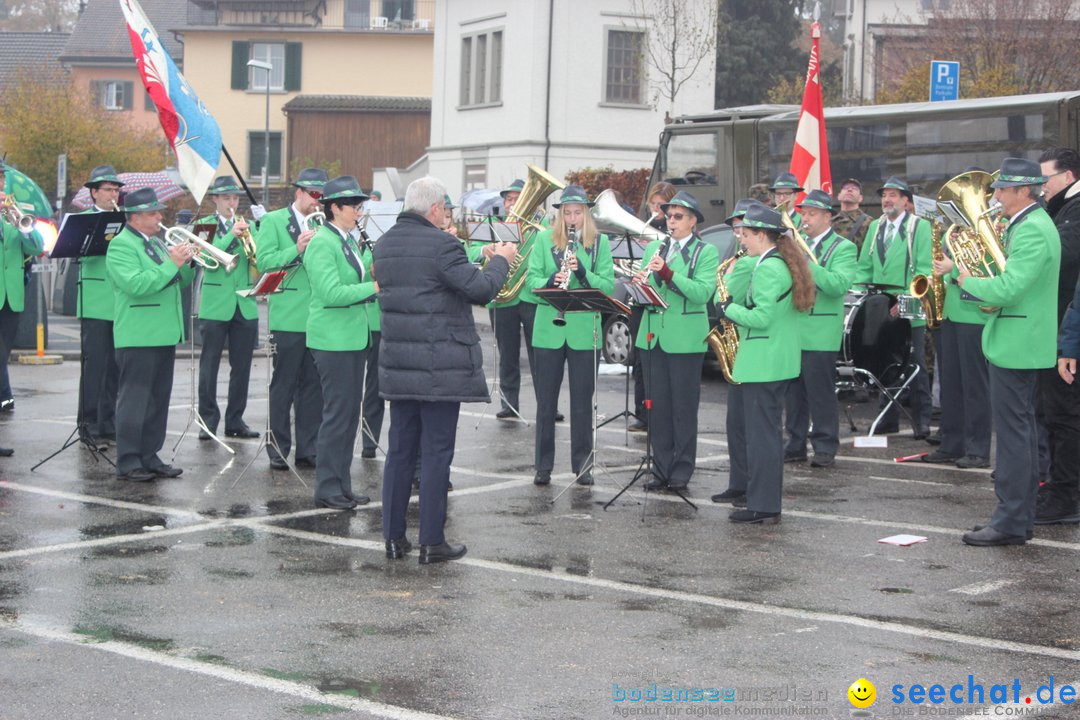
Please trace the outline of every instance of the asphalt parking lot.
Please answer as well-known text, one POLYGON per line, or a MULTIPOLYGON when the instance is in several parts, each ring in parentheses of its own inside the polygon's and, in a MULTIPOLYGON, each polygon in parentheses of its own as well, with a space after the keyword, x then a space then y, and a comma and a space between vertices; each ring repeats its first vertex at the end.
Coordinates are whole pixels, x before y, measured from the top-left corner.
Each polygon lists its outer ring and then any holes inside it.
MULTIPOLYGON (((470 547, 463 561, 433 566, 384 559, 379 503, 348 513, 312 508, 313 471, 271 473, 263 456, 241 477, 259 442, 229 440, 235 456, 188 433, 176 450, 182 478, 137 485, 117 482, 108 466, 74 446, 31 473, 73 430, 79 364, 69 361, 55 367, 10 366, 17 408, 0 416, 0 444, 17 448, 0 469, 0 718, 298 718, 316 716, 371 718, 588 718, 659 715, 686 717, 725 715, 850 718, 849 685, 864 677, 877 687, 873 716, 1036 715, 1041 718, 1076 717, 1062 687, 1080 688, 1080 527, 1042 526, 1024 547, 974 548, 960 544, 961 532, 987 518, 995 500, 988 470, 958 470, 892 460, 929 448, 905 435, 891 437, 888 449, 855 449, 846 441, 835 468, 786 467, 783 523, 773 527, 734 526, 708 496, 726 488, 725 385, 717 375, 703 378, 698 470, 690 487, 696 510, 677 498, 633 489, 606 511, 602 506, 632 477, 644 448, 644 436, 625 434, 619 421, 601 429, 597 485, 569 490, 569 425, 559 424, 555 482, 545 489, 532 486, 532 426, 495 420, 493 405, 463 405, 446 537, 470 547), (897 691, 962 684, 962 702, 893 703, 897 691), (927 542, 902 548, 877 542, 898 532, 927 536, 927 542), (1054 682, 1054 704, 1042 704, 1037 689, 1054 682)), ((190 415, 189 360, 178 359, 166 462, 190 415)), ((265 423, 265 360, 256 358, 247 422, 258 429, 265 423)), ((378 499, 383 460, 361 460, 357 449, 353 487, 378 499)), ((609 417, 624 408, 623 376, 601 375, 599 411, 609 417)), ((853 407, 863 431, 872 408, 866 404, 853 407)), ((490 331, 481 328, 490 371, 490 331)))

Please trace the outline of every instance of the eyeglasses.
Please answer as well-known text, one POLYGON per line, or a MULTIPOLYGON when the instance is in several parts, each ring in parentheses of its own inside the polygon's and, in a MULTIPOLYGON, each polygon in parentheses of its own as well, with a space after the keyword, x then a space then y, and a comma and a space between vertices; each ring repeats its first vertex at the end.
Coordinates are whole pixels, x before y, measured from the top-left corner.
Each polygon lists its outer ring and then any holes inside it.
POLYGON ((680 213, 667 213, 666 216, 669 219, 680 221, 687 217, 687 215, 680 213))

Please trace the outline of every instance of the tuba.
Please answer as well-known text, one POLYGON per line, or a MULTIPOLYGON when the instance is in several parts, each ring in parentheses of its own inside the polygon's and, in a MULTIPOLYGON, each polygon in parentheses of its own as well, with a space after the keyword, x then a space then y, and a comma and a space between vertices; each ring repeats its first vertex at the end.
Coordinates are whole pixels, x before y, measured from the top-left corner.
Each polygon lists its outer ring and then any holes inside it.
MULTIPOLYGON (((993 218, 1000 208, 999 204, 990 200, 994 175, 981 171, 970 171, 954 177, 943 185, 937 197, 937 204, 948 218, 961 218, 962 224, 951 224, 942 237, 955 261, 967 268, 972 275, 979 277, 993 277, 1004 271, 1006 260, 998 231, 993 218)), ((994 308, 980 307, 986 312, 991 312, 994 308)))
MULTIPOLYGON (((610 232, 644 238, 650 241, 666 239, 666 234, 628 212, 618 203, 611 189, 605 189, 597 197, 591 213, 599 231, 610 232)), ((634 269, 629 259, 622 258, 613 260, 616 274, 630 278, 641 268, 634 269)))
POLYGON ((517 256, 510 266, 506 281, 493 300, 497 304, 507 303, 515 299, 524 287, 528 267, 527 263, 533 244, 533 235, 543 227, 534 220, 535 212, 553 191, 564 188, 564 184, 560 182, 543 170, 533 165, 529 165, 527 179, 517 200, 507 214, 508 221, 521 223, 523 230, 522 242, 517 256))
MULTIPOLYGON (((714 353, 720 365, 725 380, 730 384, 738 384, 732 377, 735 362, 739 347, 739 335, 736 327, 730 320, 722 319, 717 326, 713 327, 706 336, 705 340, 714 353)), ((724 277, 729 266, 745 255, 745 249, 741 249, 717 267, 717 302, 721 303, 731 298, 724 277)))

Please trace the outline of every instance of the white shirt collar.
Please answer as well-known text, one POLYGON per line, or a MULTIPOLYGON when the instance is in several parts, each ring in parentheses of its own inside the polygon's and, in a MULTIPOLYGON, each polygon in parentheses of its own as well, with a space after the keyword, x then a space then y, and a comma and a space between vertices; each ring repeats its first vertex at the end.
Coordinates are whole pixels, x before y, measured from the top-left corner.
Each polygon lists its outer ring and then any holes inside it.
POLYGON ((828 228, 820 234, 812 239, 809 245, 812 251, 816 251, 817 247, 826 236, 831 232, 831 228, 828 228))
POLYGON ((1018 212, 1012 215, 1009 220, 1008 226, 1012 227, 1011 226, 1016 219, 1024 214, 1028 209, 1037 204, 1034 200, 1018 212))

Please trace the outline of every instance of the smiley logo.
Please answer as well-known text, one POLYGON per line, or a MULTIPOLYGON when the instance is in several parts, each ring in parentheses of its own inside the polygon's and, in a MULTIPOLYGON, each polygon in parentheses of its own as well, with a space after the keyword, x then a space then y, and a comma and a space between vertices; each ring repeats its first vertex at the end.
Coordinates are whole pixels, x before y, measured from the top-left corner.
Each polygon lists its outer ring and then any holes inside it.
POLYGON ((869 707, 876 701, 876 690, 875 686, 864 678, 860 678, 851 685, 848 690, 848 696, 849 700, 854 707, 862 709, 869 707))

